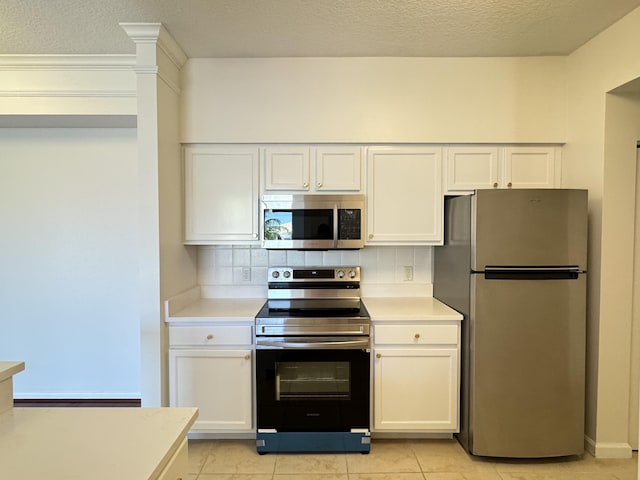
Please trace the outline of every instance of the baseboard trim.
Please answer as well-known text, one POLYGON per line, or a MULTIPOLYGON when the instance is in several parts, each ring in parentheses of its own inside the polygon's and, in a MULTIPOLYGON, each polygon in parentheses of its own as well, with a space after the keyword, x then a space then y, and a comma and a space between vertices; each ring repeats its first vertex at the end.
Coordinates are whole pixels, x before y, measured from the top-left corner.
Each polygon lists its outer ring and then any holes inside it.
POLYGON ((632 453, 633 451, 630 444, 625 442, 597 442, 585 435, 585 450, 593 456, 597 458, 608 459, 625 459, 632 458, 632 453))
POLYGON ((14 406, 17 407, 141 407, 141 399, 122 399, 118 398, 114 399, 79 399, 75 398, 67 399, 61 399, 53 398, 49 399, 43 398, 29 399, 21 398, 19 399, 14 399, 14 406))

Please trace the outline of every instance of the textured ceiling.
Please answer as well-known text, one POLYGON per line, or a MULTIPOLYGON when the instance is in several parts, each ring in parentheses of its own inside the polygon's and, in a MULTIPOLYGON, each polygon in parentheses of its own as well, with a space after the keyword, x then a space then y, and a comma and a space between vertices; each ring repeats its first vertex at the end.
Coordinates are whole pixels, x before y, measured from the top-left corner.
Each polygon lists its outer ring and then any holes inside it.
POLYGON ((0 0, 0 54, 134 54, 134 46, 120 26, 119 22, 162 22, 189 57, 368 56, 519 56, 568 54, 640 5, 639 0, 223 0, 0 0))

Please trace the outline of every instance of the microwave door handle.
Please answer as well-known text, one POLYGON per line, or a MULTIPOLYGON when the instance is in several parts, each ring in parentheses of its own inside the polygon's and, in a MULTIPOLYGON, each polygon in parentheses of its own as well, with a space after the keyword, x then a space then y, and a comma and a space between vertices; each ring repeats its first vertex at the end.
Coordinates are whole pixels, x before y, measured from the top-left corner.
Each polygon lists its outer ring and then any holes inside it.
POLYGON ((264 224, 265 220, 265 213, 268 209, 267 204, 264 200, 260 200, 259 203, 261 204, 261 208, 257 209, 260 211, 258 212, 259 218, 259 226, 258 224, 259 232, 259 240, 263 243, 265 239, 264 234, 265 228, 264 224))
POLYGON ((338 226, 339 224, 338 218, 339 210, 339 205, 335 202, 333 209, 334 209, 333 222, 333 248, 338 248, 339 236, 338 226))

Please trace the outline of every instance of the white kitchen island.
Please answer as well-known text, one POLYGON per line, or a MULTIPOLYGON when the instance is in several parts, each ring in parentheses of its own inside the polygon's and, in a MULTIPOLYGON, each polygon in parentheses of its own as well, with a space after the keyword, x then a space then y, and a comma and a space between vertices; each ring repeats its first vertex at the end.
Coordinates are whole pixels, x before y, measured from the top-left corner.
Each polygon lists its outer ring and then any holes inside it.
MULTIPOLYGON (((186 436, 198 415, 198 410, 194 408, 17 408, 11 407, 0 414, 0 478, 15 480, 34 480, 38 479, 57 480, 170 480, 185 479, 188 471, 187 442, 186 436)), ((2 362, 6 368, 0 372, 0 376, 16 370, 14 362, 11 366, 2 362)))

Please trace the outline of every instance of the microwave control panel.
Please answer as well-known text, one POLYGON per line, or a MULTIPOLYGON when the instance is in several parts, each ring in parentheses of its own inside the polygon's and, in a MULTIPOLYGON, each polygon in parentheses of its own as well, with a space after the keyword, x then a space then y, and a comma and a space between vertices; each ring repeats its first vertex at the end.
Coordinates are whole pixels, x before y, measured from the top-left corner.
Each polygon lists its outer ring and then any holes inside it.
POLYGON ((361 240, 361 209, 338 209, 338 224, 339 226, 338 239, 343 240, 361 240))

